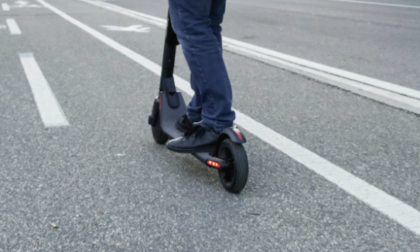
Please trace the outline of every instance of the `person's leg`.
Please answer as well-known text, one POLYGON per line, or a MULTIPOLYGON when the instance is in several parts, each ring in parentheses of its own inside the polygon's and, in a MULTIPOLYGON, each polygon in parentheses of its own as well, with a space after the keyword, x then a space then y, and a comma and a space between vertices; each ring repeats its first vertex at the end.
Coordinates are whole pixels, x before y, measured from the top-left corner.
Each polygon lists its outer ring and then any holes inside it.
MULTIPOLYGON (((214 128, 217 132, 232 125, 235 115, 231 108, 232 104, 232 94, 231 85, 223 59, 220 38, 216 37, 213 31, 212 24, 212 10, 225 4, 225 0, 169 0, 170 12, 173 27, 181 44, 192 75, 193 85, 194 90, 201 95, 202 113, 202 126, 214 128)), ((220 22, 223 19, 219 17, 220 22)))
POLYGON ((213 0, 212 3, 211 11, 210 15, 211 21, 211 26, 213 33, 213 34, 218 42, 221 51, 223 54, 222 42, 222 38, 221 34, 222 30, 221 24, 223 21, 223 19, 226 7, 226 0, 213 0))
POLYGON ((199 90, 196 84, 193 73, 192 75, 191 73, 190 84, 191 82, 191 87, 194 91, 195 93, 187 107, 187 113, 188 119, 192 122, 198 122, 202 120, 201 118, 202 110, 202 104, 201 95, 199 90))

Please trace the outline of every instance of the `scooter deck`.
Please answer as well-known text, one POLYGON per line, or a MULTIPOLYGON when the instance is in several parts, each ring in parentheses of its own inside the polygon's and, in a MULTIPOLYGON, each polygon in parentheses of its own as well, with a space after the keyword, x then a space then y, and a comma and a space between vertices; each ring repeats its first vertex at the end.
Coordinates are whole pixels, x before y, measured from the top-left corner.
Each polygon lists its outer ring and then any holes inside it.
POLYGON ((166 92, 161 92, 160 95, 160 121, 162 130, 172 139, 179 137, 183 135, 183 133, 177 130, 176 125, 176 121, 181 117, 186 114, 187 111, 185 103, 181 93, 177 91, 174 95, 178 96, 179 106, 175 108, 170 107, 168 101, 166 92))

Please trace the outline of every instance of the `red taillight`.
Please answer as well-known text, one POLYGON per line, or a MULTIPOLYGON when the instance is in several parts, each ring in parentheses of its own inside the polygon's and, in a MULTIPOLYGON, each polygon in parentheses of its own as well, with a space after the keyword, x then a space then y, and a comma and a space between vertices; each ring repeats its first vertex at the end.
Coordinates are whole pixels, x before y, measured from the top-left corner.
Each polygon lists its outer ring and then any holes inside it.
POLYGON ((220 168, 222 166, 220 164, 214 161, 210 160, 208 160, 207 163, 208 165, 216 168, 220 168))
POLYGON ((235 133, 237 134, 240 140, 244 139, 243 138, 242 135, 239 130, 240 129, 234 128, 235 133))
POLYGON ((159 93, 159 109, 161 109, 161 95, 159 93))

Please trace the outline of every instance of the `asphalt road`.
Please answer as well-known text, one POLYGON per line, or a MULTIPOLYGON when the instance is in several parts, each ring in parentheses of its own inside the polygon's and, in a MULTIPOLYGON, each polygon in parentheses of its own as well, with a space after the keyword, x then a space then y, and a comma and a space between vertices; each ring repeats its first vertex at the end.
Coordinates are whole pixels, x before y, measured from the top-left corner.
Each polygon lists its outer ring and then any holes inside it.
MULTIPOLYGON (((159 77, 46 8, 25 7, 13 8, 16 2, 8 0, 11 11, 0 11, 0 25, 6 25, 6 19, 14 18, 21 31, 22 35, 10 35, 8 28, 0 30, 0 251, 420 251, 420 237, 386 216, 380 213, 248 132, 246 148, 250 164, 250 178, 242 194, 229 194, 222 188, 217 174, 188 155, 175 154, 154 143, 147 120, 158 87, 159 77), (19 52, 33 54, 70 124, 66 127, 45 128, 19 59, 19 52)), ((233 84, 234 107, 259 122, 405 203, 420 211, 420 145, 419 116, 365 98, 226 51, 225 58, 233 84)), ((395 82, 415 86, 416 71, 396 63, 403 52, 407 65, 418 65, 415 39, 420 33, 411 33, 413 40, 406 41, 402 35, 391 41, 373 38, 361 41, 364 31, 371 29, 363 21, 358 29, 350 23, 367 18, 379 20, 374 32, 383 36, 383 22, 390 22, 383 7, 353 6, 367 11, 354 16, 349 11, 357 12, 343 3, 318 1, 312 3, 313 8, 305 7, 311 2, 305 1, 299 6, 290 1, 270 2, 273 6, 267 9, 256 6, 256 1, 231 1, 225 27, 227 36, 333 66, 354 70, 363 69, 362 74, 391 81, 390 64, 397 64, 407 79, 396 77, 395 82), (309 26, 300 30, 287 25, 288 36, 272 32, 266 27, 290 19, 284 9, 299 8, 295 15, 307 16, 311 10, 319 22, 321 13, 334 13, 338 18, 324 29, 314 21, 306 24, 319 27, 315 31, 309 26), (339 38, 348 45, 348 50, 334 48, 330 57, 319 45, 320 40, 337 41, 326 34, 347 25, 361 33, 344 32, 355 36, 354 40, 339 38), (386 60, 378 60, 380 45, 374 46, 378 39, 386 46, 399 45, 386 50, 386 60), (264 29, 258 27, 257 17, 270 20, 264 29), (352 56, 345 62, 340 58, 347 54, 352 56), (275 14, 281 6, 283 15, 275 14), (304 36, 303 29, 313 30, 304 36), (373 16, 371 10, 381 10, 373 16), (257 28, 259 36, 252 35, 257 28), (414 51, 405 50, 409 45, 414 51)), ((164 31, 130 18, 78 1, 62 0, 47 0, 50 4, 83 23, 156 63, 161 62, 164 31), (102 25, 125 27, 137 25, 151 28, 143 33, 108 31, 102 25)), ((164 17, 164 1, 115 1, 114 3, 149 14, 164 17)), ((418 31, 418 17, 413 10, 388 9, 397 12, 394 22, 404 23, 403 34, 409 34, 411 24, 418 31)), ((189 70, 179 49, 176 73, 184 79, 189 80, 189 70)), ((389 26, 390 33, 399 31, 389 26)), ((403 4, 416 4, 406 0, 403 4)))
MULTIPOLYGON (((228 37, 274 50, 308 60, 397 84, 415 89, 420 90, 420 15, 419 2, 414 0, 398 1, 366 1, 417 6, 417 9, 332 1, 328 0, 229 0, 224 25, 224 35, 228 37)), ((165 18, 167 10, 167 0, 146 1, 124 0, 114 0, 109 2, 148 14, 165 18)))

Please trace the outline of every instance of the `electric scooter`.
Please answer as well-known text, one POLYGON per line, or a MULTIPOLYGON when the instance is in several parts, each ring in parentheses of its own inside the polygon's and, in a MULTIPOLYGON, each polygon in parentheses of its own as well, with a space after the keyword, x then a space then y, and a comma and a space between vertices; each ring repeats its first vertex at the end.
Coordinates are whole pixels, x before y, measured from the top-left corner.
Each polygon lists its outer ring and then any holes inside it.
MULTIPOLYGON (((187 110, 182 94, 176 90, 173 74, 176 54, 176 48, 179 43, 176 35, 172 28, 169 13, 165 41, 162 69, 159 92, 153 103, 152 113, 149 117, 149 123, 151 127, 154 140, 159 144, 165 144, 170 139, 181 137, 184 134, 176 129, 176 123, 179 118, 186 114, 187 110)), ((208 153, 193 153, 192 155, 209 167, 218 170, 220 180, 224 188, 228 191, 234 193, 239 193, 246 185, 248 178, 248 161, 246 152, 242 144, 246 142, 246 138, 238 128, 235 126, 223 130, 219 136, 215 151, 208 153)))

